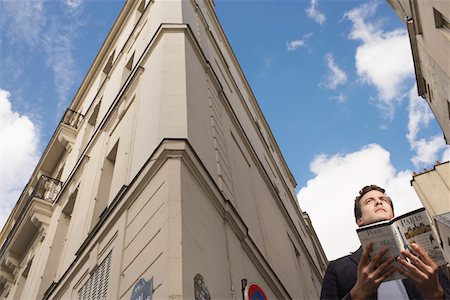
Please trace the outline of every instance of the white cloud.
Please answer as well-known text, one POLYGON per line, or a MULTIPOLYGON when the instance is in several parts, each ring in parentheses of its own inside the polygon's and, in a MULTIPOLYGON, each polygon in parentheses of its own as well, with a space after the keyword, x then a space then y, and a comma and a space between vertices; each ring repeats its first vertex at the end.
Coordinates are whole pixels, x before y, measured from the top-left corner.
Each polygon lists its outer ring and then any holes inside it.
POLYGON ((347 100, 347 96, 343 94, 338 94, 340 95, 332 96, 328 99, 335 101, 339 103, 345 103, 347 100))
POLYGON ((327 65, 329 69, 329 75, 328 75, 323 83, 324 86, 330 89, 336 89, 337 86, 343 84, 347 82, 347 76, 345 72, 335 63, 333 55, 331 53, 327 53, 325 58, 327 62, 327 65))
POLYGON ((353 213, 354 199, 362 187, 369 184, 376 184, 385 188, 387 193, 391 196, 394 202, 395 211, 397 215, 401 214, 422 206, 417 196, 409 182, 412 178, 411 171, 405 170, 397 173, 390 160, 390 153, 377 144, 370 144, 355 152, 346 154, 336 154, 331 156, 323 154, 316 157, 309 167, 315 175, 299 192, 297 196, 301 208, 308 213, 326 254, 329 259, 335 259, 356 250, 360 244, 355 231, 357 227, 353 213))
POLYGON ((409 95, 409 105, 408 109, 409 113, 408 127, 408 131, 407 138, 410 144, 414 142, 417 138, 417 136, 421 128, 428 127, 429 123, 434 117, 425 99, 417 95, 417 88, 414 84, 414 87, 410 90, 409 95))
POLYGON ((450 161, 450 146, 446 145, 448 146, 445 146, 445 149, 442 154, 441 162, 443 162, 450 161))
POLYGON ((408 38, 406 30, 402 29, 398 29, 386 32, 382 30, 382 24, 379 20, 375 22, 371 22, 367 20, 374 16, 379 2, 373 1, 355 8, 345 13, 344 17, 352 22, 352 27, 348 38, 355 40, 359 40, 362 44, 357 48, 355 56, 355 62, 358 75, 362 81, 376 87, 378 91, 378 99, 376 99, 376 103, 382 110, 386 118, 393 118, 395 111, 395 104, 403 99, 403 95, 408 86, 406 84, 406 79, 413 78, 414 72, 411 52, 408 38))
POLYGON ((78 9, 83 5, 84 1, 85 0, 66 0, 65 4, 69 7, 70 10, 76 10, 78 9))
POLYGON ((378 2, 372 1, 359 6, 345 13, 344 17, 353 23, 348 38, 360 41, 361 45, 356 48, 355 62, 358 75, 361 80, 377 88, 378 92, 378 97, 372 100, 381 110, 384 116, 390 119, 394 117, 396 104, 407 98, 409 102, 408 129, 407 138, 413 153, 411 160, 416 168, 432 165, 439 157, 440 153, 444 150, 445 144, 441 134, 429 137, 419 137, 421 130, 428 127, 429 123, 434 117, 426 101, 417 95, 416 85, 411 90, 410 86, 414 77, 414 71, 409 41, 406 30, 398 29, 391 31, 383 31, 381 20, 369 21, 376 13, 378 2))
MULTIPOLYGON (((41 51, 45 53, 45 60, 48 67, 52 70, 54 86, 57 94, 58 108, 61 110, 67 106, 70 89, 72 88, 76 80, 75 66, 72 52, 73 42, 77 31, 83 24, 80 15, 83 4, 83 0, 66 0, 64 3, 68 9, 72 14, 65 16, 71 19, 55 17, 58 15, 54 14, 52 18, 46 16, 51 14, 50 9, 58 5, 62 5, 58 2, 46 2, 42 0, 35 0, 33 1, 9 1, 3 2, 2 27, 9 39, 4 41, 11 43, 14 47, 21 46, 25 46, 30 51, 36 52, 41 51)), ((14 69, 21 69, 21 66, 16 62, 14 69)), ((8 70, 9 73, 15 70, 8 70)))
POLYGON ((305 41, 301 39, 297 39, 299 40, 293 40, 286 43, 287 45, 287 50, 289 51, 293 51, 299 48, 300 47, 305 45, 305 41))
POLYGON ((289 41, 286 44, 288 52, 289 51, 294 51, 298 49, 300 47, 306 46, 306 42, 313 34, 312 32, 305 35, 300 39, 289 41))
POLYGON ((256 79, 259 80, 267 76, 269 73, 272 67, 272 58, 269 56, 265 56, 263 59, 263 61, 260 67, 260 69, 257 75, 256 74, 256 79))
POLYGON ((65 27, 57 23, 52 23, 49 29, 44 36, 42 42, 42 46, 47 56, 46 62, 48 67, 50 67, 54 75, 54 84, 58 98, 58 106, 59 110, 63 110, 69 101, 68 97, 70 90, 74 84, 76 77, 74 60, 72 55, 73 39, 70 28, 65 27))
POLYGON ((304 46, 305 45, 305 41, 303 40, 294 40, 286 43, 286 44, 288 51, 292 51, 296 50, 300 47, 304 46))
POLYGON ((305 10, 306 13, 308 17, 315 21, 317 23, 321 25, 324 25, 326 20, 326 18, 324 14, 317 9, 318 4, 318 0, 311 0, 310 5, 310 7, 305 10))
POLYGON ((38 150, 38 130, 31 120, 26 116, 13 111, 10 99, 10 93, 0 89, 0 187, 0 228, 2 228, 12 208, 17 201, 37 162, 39 157, 38 150))
POLYGON ((417 95, 417 87, 415 86, 409 91, 409 102, 408 113, 409 117, 408 126, 408 132, 407 137, 410 147, 414 154, 411 160, 416 168, 420 168, 429 166, 435 163, 439 158, 439 154, 446 146, 442 134, 438 134, 427 138, 418 138, 421 129, 428 127, 430 121, 434 119, 433 113, 432 113, 426 100, 417 95))
POLYGON ((411 144, 411 148, 416 152, 411 159, 415 167, 419 168, 423 166, 427 166, 434 165, 439 159, 439 154, 446 146, 442 134, 440 134, 427 138, 423 138, 416 140, 411 144))
POLYGON ((366 19, 370 18, 376 13, 377 7, 377 2, 373 1, 364 4, 349 11, 344 14, 344 18, 349 19, 353 24, 352 30, 350 31, 349 38, 357 40, 358 38, 364 42, 368 42, 373 39, 373 35, 380 36, 382 33, 380 28, 376 28, 380 24, 373 24, 369 22, 366 22, 366 19))
POLYGON ((8 29, 7 33, 10 42, 23 42, 29 47, 35 47, 39 42, 42 30, 46 22, 46 19, 44 11, 44 0, 36 0, 34 1, 3 1, 2 6, 3 11, 2 22, 4 26, 8 25, 8 29))

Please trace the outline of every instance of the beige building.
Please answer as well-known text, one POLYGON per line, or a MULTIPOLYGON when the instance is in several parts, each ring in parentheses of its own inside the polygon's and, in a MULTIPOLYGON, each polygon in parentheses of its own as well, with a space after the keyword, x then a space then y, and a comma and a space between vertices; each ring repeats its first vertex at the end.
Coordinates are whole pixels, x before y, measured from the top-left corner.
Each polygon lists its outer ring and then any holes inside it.
POLYGON ((213 0, 140 0, 127 1, 45 151, 0 235, 0 299, 130 299, 152 294, 154 299, 242 299, 242 279, 257 283, 269 299, 317 299, 327 261, 307 215, 298 206, 294 189, 296 185, 215 14, 213 0))
POLYGON ((430 170, 426 170, 419 174, 414 174, 411 184, 415 190, 425 208, 426 208, 431 217, 435 220, 435 224, 438 230, 447 261, 450 263, 450 162, 448 161, 443 163, 438 163, 430 170))
POLYGON ((397 14, 406 24, 410 40, 418 90, 418 94, 426 99, 429 105, 442 129, 446 143, 450 145, 450 35, 450 2, 445 0, 387 0, 397 14))
POLYGON ((450 162, 438 163, 431 169, 413 176, 411 183, 419 198, 430 215, 433 216, 439 215, 450 212, 450 162))
MULTIPOLYGON (((443 132, 446 144, 450 144, 450 26, 450 2, 439 0, 387 0, 396 13, 406 24, 410 41, 416 79, 418 94, 426 99, 438 122, 443 132)), ((424 206, 432 217, 450 213, 450 162, 436 164, 433 169, 413 176, 411 183, 424 206)), ((444 241, 442 228, 440 232, 442 242, 444 241)), ((437 226, 442 226, 445 222, 440 222, 437 226)), ((447 261, 450 260, 447 252, 447 261)))
POLYGON ((447 261, 450 265, 450 212, 447 212, 447 213, 435 216, 435 219, 438 230, 442 244, 443 251, 447 261))

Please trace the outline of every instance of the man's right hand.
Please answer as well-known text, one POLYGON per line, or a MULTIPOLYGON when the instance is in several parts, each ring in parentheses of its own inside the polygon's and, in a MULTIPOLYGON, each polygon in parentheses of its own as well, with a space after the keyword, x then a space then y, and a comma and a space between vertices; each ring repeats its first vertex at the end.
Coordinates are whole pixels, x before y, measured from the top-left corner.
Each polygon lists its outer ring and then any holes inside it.
POLYGON ((371 261, 369 255, 372 249, 372 245, 370 242, 363 250, 362 256, 358 266, 357 276, 357 280, 350 292, 351 299, 368 299, 375 293, 381 283, 389 276, 397 270, 394 263, 395 257, 389 257, 386 261, 382 262, 382 259, 388 250, 388 248, 384 247, 378 251, 371 261))

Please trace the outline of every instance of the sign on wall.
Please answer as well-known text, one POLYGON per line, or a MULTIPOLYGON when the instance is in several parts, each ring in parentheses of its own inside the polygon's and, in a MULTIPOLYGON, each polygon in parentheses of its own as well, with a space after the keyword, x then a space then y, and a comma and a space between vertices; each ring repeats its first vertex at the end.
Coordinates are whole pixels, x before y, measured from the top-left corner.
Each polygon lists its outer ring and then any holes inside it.
POLYGON ((148 281, 142 278, 140 278, 135 285, 132 292, 130 300, 152 300, 153 286, 153 278, 152 278, 148 281))
POLYGON ((261 287, 255 283, 250 283, 245 286, 244 293, 244 299, 247 300, 267 300, 267 297, 261 287))

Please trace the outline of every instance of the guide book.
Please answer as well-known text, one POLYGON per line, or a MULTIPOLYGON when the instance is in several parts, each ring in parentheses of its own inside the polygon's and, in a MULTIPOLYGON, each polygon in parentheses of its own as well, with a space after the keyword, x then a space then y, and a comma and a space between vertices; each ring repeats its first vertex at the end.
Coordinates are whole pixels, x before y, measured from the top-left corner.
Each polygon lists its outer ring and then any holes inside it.
MULTIPOLYGON (((356 231, 363 247, 372 241, 372 251, 369 257, 373 257, 378 250, 384 246, 388 247, 388 251, 385 255, 386 258, 392 256, 396 257, 401 255, 402 249, 407 249, 414 254, 409 245, 414 242, 427 251, 430 256, 438 266, 446 264, 442 249, 441 248, 439 239, 434 228, 434 226, 424 207, 388 220, 360 227, 356 231)), ((397 271, 385 281, 397 279, 405 278, 402 274, 397 271)))

